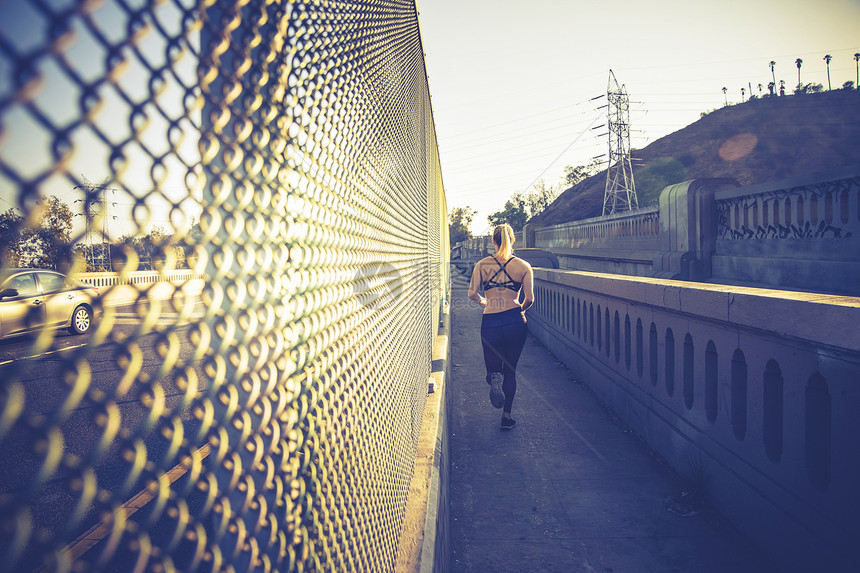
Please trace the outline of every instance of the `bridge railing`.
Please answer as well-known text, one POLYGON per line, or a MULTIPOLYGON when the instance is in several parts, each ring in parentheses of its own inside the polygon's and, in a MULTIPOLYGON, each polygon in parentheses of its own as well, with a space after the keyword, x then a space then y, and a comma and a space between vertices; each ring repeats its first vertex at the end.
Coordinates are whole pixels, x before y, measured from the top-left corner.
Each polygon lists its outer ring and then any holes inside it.
POLYGON ((139 271, 127 273, 90 272, 75 274, 74 278, 91 285, 101 287, 128 285, 144 285, 162 282, 181 283, 193 279, 201 279, 203 275, 190 270, 175 270, 171 271, 139 271))
POLYGON ((740 188, 734 180, 722 179, 693 180, 666 187, 661 194, 658 206, 537 229, 525 226, 526 245, 550 251, 558 256, 561 268, 730 284, 785 288, 860 295, 860 164, 822 172, 740 188))
POLYGON ((860 305, 856 298, 689 283, 680 281, 538 268, 536 272, 536 306, 530 313, 530 332, 538 337, 632 429, 689 481, 690 493, 712 501, 742 531, 773 556, 776 561, 804 570, 845 570, 845 563, 857 563, 854 544, 860 533, 856 515, 856 476, 860 474, 860 452, 855 441, 860 431, 860 305))
POLYGON ((742 188, 723 190, 714 194, 714 209, 716 217, 710 277, 715 282, 738 282, 845 293, 860 295, 860 166, 851 166, 840 169, 742 188))
POLYGON ((627 274, 648 274, 658 249, 659 230, 659 210, 655 206, 634 211, 598 217, 532 230, 527 227, 527 234, 533 233, 533 246, 553 252, 558 258, 562 268, 589 270, 627 274))

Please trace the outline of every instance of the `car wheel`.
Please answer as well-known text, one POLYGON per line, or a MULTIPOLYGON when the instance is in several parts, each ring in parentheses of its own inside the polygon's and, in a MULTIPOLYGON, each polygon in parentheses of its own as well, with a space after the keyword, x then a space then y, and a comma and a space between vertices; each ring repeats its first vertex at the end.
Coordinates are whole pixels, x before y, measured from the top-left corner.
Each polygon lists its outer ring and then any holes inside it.
POLYGON ((68 331, 72 334, 84 334, 89 330, 92 324, 92 312, 85 306, 81 305, 76 308, 73 313, 71 323, 68 331))

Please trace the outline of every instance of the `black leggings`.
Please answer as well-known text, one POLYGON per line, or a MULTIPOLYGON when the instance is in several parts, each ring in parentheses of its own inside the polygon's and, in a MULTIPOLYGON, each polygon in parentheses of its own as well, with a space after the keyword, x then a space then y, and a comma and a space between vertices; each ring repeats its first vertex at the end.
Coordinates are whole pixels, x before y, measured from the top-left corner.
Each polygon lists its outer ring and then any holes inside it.
POLYGON ((492 373, 500 371, 503 375, 503 389, 505 396, 504 413, 510 413, 517 386, 515 370, 526 340, 528 331, 524 318, 520 310, 516 308, 505 312, 483 315, 481 330, 481 336, 488 384, 492 373))

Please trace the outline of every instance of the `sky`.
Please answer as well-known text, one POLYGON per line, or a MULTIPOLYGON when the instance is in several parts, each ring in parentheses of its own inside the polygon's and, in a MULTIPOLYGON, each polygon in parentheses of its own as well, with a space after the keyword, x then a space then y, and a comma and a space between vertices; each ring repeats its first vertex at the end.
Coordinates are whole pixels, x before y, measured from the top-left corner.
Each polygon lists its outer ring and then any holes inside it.
POLYGON ((820 83, 827 89, 827 67, 823 58, 829 53, 831 85, 835 89, 857 78, 854 54, 860 52, 860 0, 611 0, 416 0, 448 207, 468 207, 477 211, 470 230, 476 235, 489 232, 488 215, 499 210, 515 192, 529 192, 538 181, 556 187, 563 179, 565 166, 583 165, 608 151, 605 107, 609 70, 625 87, 630 99, 631 146, 636 149, 699 120, 702 113, 739 102, 773 81, 769 61, 775 61, 775 81, 784 80, 789 94, 797 83, 796 59, 801 58, 801 83, 820 83))
MULTIPOLYGON (((159 111, 150 100, 134 118, 128 100, 144 102, 151 98, 148 66, 156 70, 166 64, 167 42, 160 33, 141 33, 136 55, 127 47, 122 50, 123 60, 116 65, 115 83, 102 82, 96 90, 99 101, 91 117, 92 125, 76 126, 85 97, 81 84, 100 80, 108 53, 79 15, 63 22, 72 33, 62 52, 62 60, 80 76, 80 85, 70 80, 69 75, 60 68, 58 57, 40 57, 36 66, 41 75, 41 83, 31 104, 57 132, 67 127, 73 153, 65 158, 65 169, 53 158, 48 130, 35 119, 35 114, 14 104, 0 119, 0 159, 15 167, 21 177, 29 179, 51 172, 38 186, 41 195, 55 195, 69 205, 73 213, 73 240, 102 241, 97 232, 81 238, 85 227, 82 184, 98 184, 111 179, 102 204, 92 208, 102 216, 100 232, 114 240, 159 226, 169 232, 190 227, 192 217, 199 219, 201 208, 196 182, 186 168, 199 162, 198 148, 200 112, 191 105, 180 82, 189 87, 197 85, 197 62, 186 42, 179 42, 170 65, 175 75, 165 74, 154 99, 159 111), (114 150, 121 150, 125 161, 111 161, 114 150), (166 159, 159 165, 152 159, 166 154, 166 159), (136 140, 130 126, 132 120, 138 129, 136 140), (167 154, 173 145, 177 154, 167 154)), ((30 54, 40 49, 51 32, 48 21, 29 0, 0 0, 0 39, 21 54, 30 54)), ((88 18, 109 43, 118 44, 126 40, 130 17, 115 1, 91 4, 88 18)), ((168 34, 181 34, 182 13, 180 7, 193 8, 195 0, 179 0, 159 3, 151 10, 168 34)), ((14 94, 12 58, 0 51, 0 101, 14 94)), ((0 171, 0 213, 18 206, 17 185, 0 171)), ((57 10, 67 8, 69 0, 48 0, 46 4, 57 10)))
MULTIPOLYGON (((796 59, 802 57, 801 80, 827 86, 825 54, 833 56, 830 68, 833 88, 856 78, 855 53, 860 53, 860 0, 599 0, 416 0, 418 9, 448 207, 469 207, 477 211, 470 230, 477 235, 489 231, 488 214, 498 211, 515 192, 530 192, 535 184, 560 186, 566 166, 583 165, 607 153, 605 94, 611 69, 630 96, 631 145, 638 149, 697 120, 702 113, 742 100, 741 88, 755 92, 771 80, 770 60, 776 61, 775 80, 785 80, 789 92, 797 83, 796 59)), ((47 194, 55 194, 78 210, 83 193, 77 185, 85 179, 98 183, 106 178, 111 149, 94 130, 127 153, 118 194, 106 197, 110 204, 104 231, 114 237, 155 226, 182 229, 200 212, 198 182, 176 158, 152 171, 152 159, 176 144, 182 160, 191 165, 198 160, 194 125, 199 122, 199 109, 182 113, 188 101, 178 83, 197 84, 196 63, 185 48, 172 64, 180 80, 167 78, 156 100, 162 110, 175 110, 173 128, 150 105, 136 124, 145 126, 137 138, 151 149, 129 142, 130 109, 115 87, 139 102, 148 98, 147 72, 140 60, 125 50, 124 73, 117 75, 116 85, 100 85, 101 107, 90 126, 72 131, 73 156, 65 174, 61 168, 39 186, 47 194)), ((0 157, 31 178, 57 164, 47 152, 52 141, 30 113, 13 107, 0 124, 0 157)), ((84 93, 60 71, 54 58, 39 59, 43 85, 32 103, 54 126, 67 126, 79 117, 84 93)), ((23 54, 38 48, 50 34, 49 23, 28 1, 0 0, 0 36, 23 54)), ((68 23, 76 37, 63 52, 86 83, 96 81, 107 54, 79 16, 68 23)), ((93 5, 92 20, 109 42, 121 42, 128 27, 128 16, 113 2, 93 5)), ((159 34, 147 34, 138 45, 150 67, 163 66, 167 46, 159 34)), ((182 21, 175 1, 156 4, 155 15, 174 34, 182 21)), ((15 185, 0 172, 0 212, 15 205, 15 185)), ((0 101, 12 94, 10 57, 0 57, 0 101)), ((50 5, 64 6, 71 0, 47 0, 50 5)), ((83 217, 75 217, 76 227, 83 228, 83 217)), ((190 8, 195 0, 176 0, 190 8)))

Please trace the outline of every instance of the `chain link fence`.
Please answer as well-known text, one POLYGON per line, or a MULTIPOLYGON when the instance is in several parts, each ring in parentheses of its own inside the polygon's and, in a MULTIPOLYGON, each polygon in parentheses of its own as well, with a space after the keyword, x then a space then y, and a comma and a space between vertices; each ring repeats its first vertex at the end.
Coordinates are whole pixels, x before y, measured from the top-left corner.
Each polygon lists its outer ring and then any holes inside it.
MULTIPOLYGON (((88 269, 113 271, 123 278, 143 267, 140 244, 164 279, 175 268, 188 268, 203 280, 202 294, 173 281, 139 284, 102 287, 92 306, 93 328, 77 336, 50 327, 40 310, 26 310, 31 332, 0 341, 0 571, 391 571, 394 567, 430 372, 432 346, 449 293, 447 214, 416 9, 413 0, 325 1, 108 0, 104 3, 55 0, 0 1, 0 224, 3 271, 49 253, 56 269, 73 276, 88 269)), ((52 294, 39 293, 43 310, 52 294)), ((0 307, 22 303, 13 296, 0 307)))

